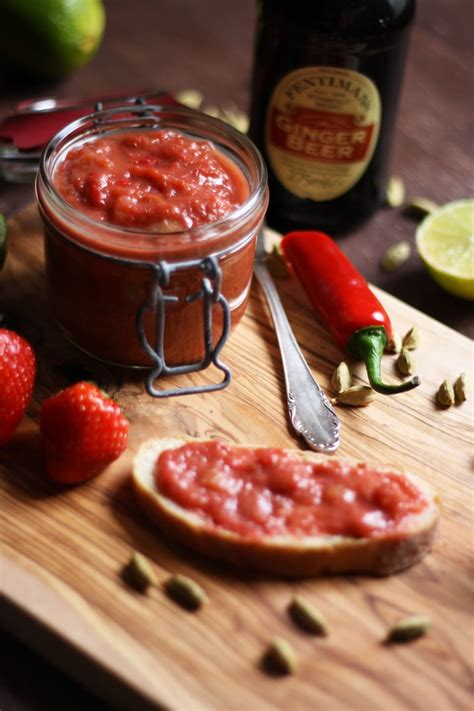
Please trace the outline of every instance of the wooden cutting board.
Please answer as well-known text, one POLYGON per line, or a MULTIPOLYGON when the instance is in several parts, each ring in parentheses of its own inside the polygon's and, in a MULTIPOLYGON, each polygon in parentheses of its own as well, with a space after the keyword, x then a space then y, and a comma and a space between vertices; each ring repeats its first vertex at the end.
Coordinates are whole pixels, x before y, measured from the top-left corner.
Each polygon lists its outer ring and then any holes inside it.
MULTIPOLYGON (((472 513, 470 458, 472 454, 472 400, 444 411, 436 408, 433 397, 440 382, 471 370, 471 341, 383 292, 377 292, 401 333, 416 323, 424 340, 415 354, 422 385, 412 393, 391 397, 379 396, 368 408, 338 410, 342 423, 339 453, 410 468, 438 487, 445 505, 439 535, 432 554, 417 566, 391 578, 348 577, 292 582, 254 576, 202 560, 167 543, 139 511, 129 484, 130 462, 139 444, 150 435, 188 435, 281 446, 298 446, 287 423, 280 357, 268 311, 258 287, 254 284, 248 311, 222 353, 235 374, 231 386, 223 392, 157 401, 145 395, 139 376, 113 370, 82 355, 66 341, 52 321, 45 296, 41 228, 34 206, 12 220, 10 253, 0 283, 0 303, 11 325, 28 337, 35 346, 40 366, 34 400, 13 441, 0 452, 1 473, 3 624, 115 704, 117 708, 166 707, 176 709, 299 709, 464 709, 469 707, 473 645, 472 606, 472 513), (98 478, 83 486, 67 490, 55 488, 43 479, 39 453, 38 414, 44 397, 75 380, 94 376, 122 405, 131 421, 131 443, 126 454, 98 478), (207 590, 211 602, 195 615, 179 609, 156 588, 146 597, 126 587, 119 574, 134 548, 152 559, 161 580, 171 571, 191 575, 207 590), (283 679, 266 676, 258 665, 263 650, 272 635, 281 635, 292 643, 301 661, 297 674, 283 679), (285 612, 289 599, 299 591, 316 605, 328 619, 331 635, 325 639, 309 637, 292 626, 285 612), (427 637, 396 648, 381 643, 388 626, 403 615, 429 614, 433 624, 427 637)), ((277 284, 298 340, 317 378, 325 389, 341 355, 315 317, 298 284, 280 279, 277 284)), ((396 379, 393 356, 384 357, 384 378, 396 379)), ((362 365, 353 364, 359 382, 366 382, 362 365)), ((195 374, 193 384, 212 376, 195 374)))

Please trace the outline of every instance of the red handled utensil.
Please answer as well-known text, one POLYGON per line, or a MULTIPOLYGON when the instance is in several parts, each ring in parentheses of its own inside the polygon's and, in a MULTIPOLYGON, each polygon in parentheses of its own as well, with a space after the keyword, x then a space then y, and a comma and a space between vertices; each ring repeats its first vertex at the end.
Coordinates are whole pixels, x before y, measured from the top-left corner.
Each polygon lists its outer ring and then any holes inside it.
POLYGON ((146 104, 178 105, 177 101, 169 94, 163 91, 147 91, 114 95, 106 95, 69 99, 44 98, 24 101, 18 104, 15 111, 0 121, 0 177, 11 182, 27 182, 33 180, 36 174, 42 149, 57 132, 71 122, 94 112, 99 103, 103 109, 119 106, 136 104, 138 100, 146 104))

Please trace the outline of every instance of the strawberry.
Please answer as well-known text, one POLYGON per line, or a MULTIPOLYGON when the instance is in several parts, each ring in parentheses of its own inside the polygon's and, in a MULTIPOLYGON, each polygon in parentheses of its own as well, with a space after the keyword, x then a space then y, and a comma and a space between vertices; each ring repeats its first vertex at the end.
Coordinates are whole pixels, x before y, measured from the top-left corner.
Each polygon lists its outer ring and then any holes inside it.
POLYGON ((32 395, 36 372, 36 361, 34 353, 29 343, 23 338, 14 332, 6 329, 0 329, 0 445, 7 443, 13 436, 16 429, 25 412, 32 395))
POLYGON ((53 480, 60 483, 71 484, 83 482, 93 477, 121 455, 127 445, 129 424, 119 405, 97 388, 93 383, 80 382, 61 391, 44 402, 41 409, 40 424, 44 462, 47 474, 53 480))

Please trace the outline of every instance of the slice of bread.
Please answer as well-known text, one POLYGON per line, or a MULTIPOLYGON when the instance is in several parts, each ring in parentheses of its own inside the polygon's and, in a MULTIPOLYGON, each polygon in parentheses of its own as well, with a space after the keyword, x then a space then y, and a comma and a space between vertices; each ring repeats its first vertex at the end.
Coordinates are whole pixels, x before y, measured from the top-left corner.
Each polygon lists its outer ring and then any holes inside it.
MULTIPOLYGON (((229 561, 237 565, 289 577, 304 577, 335 573, 347 573, 354 572, 384 575, 395 573, 421 560, 431 549, 440 510, 439 498, 422 479, 412 474, 402 473, 428 499, 428 506, 419 513, 405 517, 396 532, 385 537, 367 538, 353 538, 336 535, 327 535, 299 537, 289 535, 279 536, 246 537, 205 522, 197 513, 185 509, 160 493, 156 486, 155 475, 156 462, 161 452, 168 449, 180 447, 186 442, 199 440, 166 438, 148 440, 141 446, 134 460, 133 473, 133 482, 139 503, 151 518, 167 536, 189 548, 211 557, 229 561)), ((305 451, 291 450, 293 454, 310 461, 327 461, 327 456, 305 451)), ((392 469, 376 467, 381 474, 392 469)))

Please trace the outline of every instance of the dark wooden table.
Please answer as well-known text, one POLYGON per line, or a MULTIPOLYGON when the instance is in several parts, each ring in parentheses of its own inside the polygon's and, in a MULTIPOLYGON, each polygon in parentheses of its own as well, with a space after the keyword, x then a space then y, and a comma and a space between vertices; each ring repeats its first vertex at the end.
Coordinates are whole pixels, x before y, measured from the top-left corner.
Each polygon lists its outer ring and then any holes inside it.
MULTIPOLYGON (((107 30, 102 47, 92 63, 58 84, 36 84, 12 79, 0 64, 0 116, 24 98, 54 95, 62 97, 106 93, 144 87, 178 90, 192 88, 202 91, 208 104, 221 105, 232 101, 246 111, 248 105, 255 19, 254 1, 225 2, 213 0, 107 0, 107 30)), ((409 195, 420 195, 441 203, 473 195, 473 129, 474 88, 472 78, 474 7, 472 0, 419 0, 418 14, 413 34, 392 155, 392 173, 403 178, 409 195)), ((473 336, 472 304, 449 296, 430 280, 415 252, 403 269, 392 274, 381 273, 379 261, 389 244, 406 238, 413 243, 416 224, 396 209, 383 209, 357 231, 340 238, 340 245, 370 281, 466 335, 473 336)), ((106 709, 105 705, 10 636, 1 635, 3 681, 0 690, 0 708, 4 711, 26 711, 42 709, 106 709)), ((10 215, 34 199, 33 186, 8 185, 0 182, 0 210, 10 215)))

